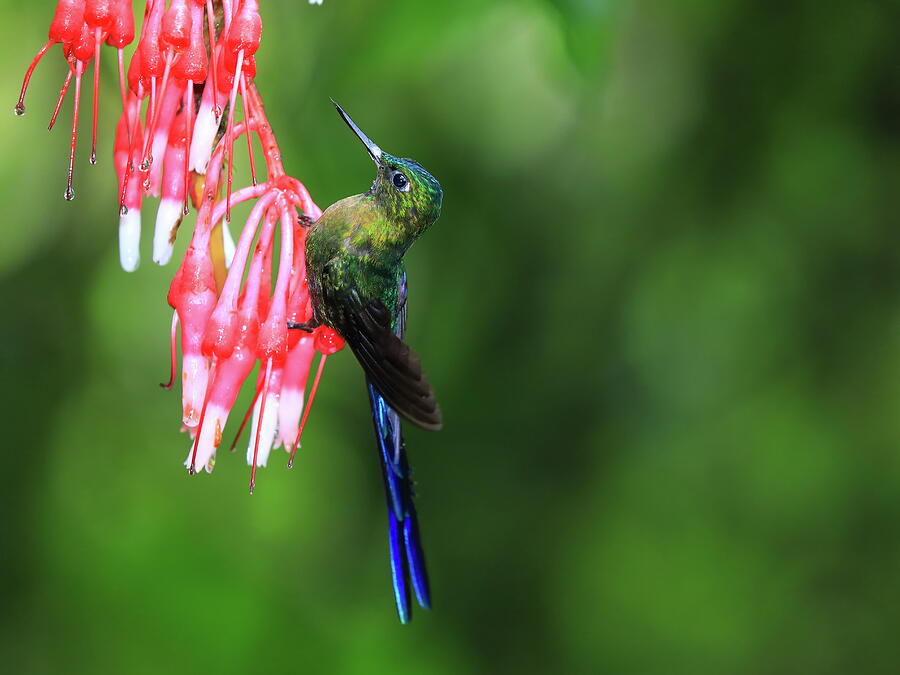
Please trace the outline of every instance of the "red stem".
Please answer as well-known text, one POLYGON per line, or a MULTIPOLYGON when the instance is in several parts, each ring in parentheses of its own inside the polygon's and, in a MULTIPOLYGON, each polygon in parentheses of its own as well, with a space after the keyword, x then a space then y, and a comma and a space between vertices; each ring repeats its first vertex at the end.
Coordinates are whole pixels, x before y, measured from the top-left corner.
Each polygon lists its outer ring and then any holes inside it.
POLYGON ((118 48, 118 62, 119 84, 123 107, 123 115, 125 116, 127 136, 130 145, 131 133, 131 120, 127 110, 127 88, 125 71, 124 66, 124 52, 122 48, 118 48))
MULTIPOLYGON (((247 134, 246 138, 247 140, 248 152, 251 175, 251 182, 253 186, 257 185, 257 181, 251 135, 247 134)), ((244 118, 249 119, 251 115, 250 110, 250 105, 247 99, 247 93, 246 78, 243 74, 241 77, 242 103, 244 108, 244 118)))
POLYGON ((208 27, 210 50, 210 74, 213 91, 213 112, 217 123, 221 115, 221 111, 216 104, 216 93, 218 92, 217 83, 216 66, 217 62, 216 57, 216 46, 214 16, 214 12, 212 0, 206 0, 206 8, 208 27))
POLYGON ((68 71, 63 85, 60 91, 59 97, 48 127, 48 131, 52 130, 52 129, 55 124, 63 102, 71 81, 73 74, 71 67, 68 71))
POLYGON ((262 390, 261 388, 256 390, 254 397, 243 419, 232 444, 229 451, 234 452, 241 436, 252 414, 253 410, 262 390))
POLYGON ((236 97, 244 59, 244 51, 242 48, 238 53, 234 79, 229 101, 229 112, 226 130, 228 161, 227 179, 226 200, 226 220, 230 223, 230 194, 232 190, 233 166, 234 168, 233 147, 234 143, 233 132, 236 97))
MULTIPOLYGON (((148 117, 149 121, 143 156, 142 167, 146 166, 145 170, 149 169, 153 162, 152 150, 153 144, 153 138, 155 134, 159 116, 159 110, 164 104, 169 83, 171 68, 174 58, 174 52, 170 48, 167 52, 166 59, 158 101, 154 103, 152 118, 148 117)), ((150 82, 155 91, 155 86, 156 77, 150 82)))
POLYGON ((296 439, 293 445, 288 463, 286 468, 292 468, 295 455, 298 448, 303 431, 316 394, 319 383, 324 367, 327 356, 322 354, 314 381, 312 385, 309 398, 306 403, 302 418, 296 439))
POLYGON ((174 383, 176 376, 177 352, 177 339, 178 317, 177 311, 173 312, 173 317, 171 327, 171 363, 170 380, 166 383, 160 383, 160 386, 165 389, 170 390, 174 383))
POLYGON ((98 26, 95 31, 95 55, 93 67, 94 69, 93 111, 92 132, 92 146, 90 158, 90 162, 92 165, 96 164, 96 151, 97 137, 98 115, 98 105, 100 74, 100 58, 102 42, 101 39, 101 30, 98 26))
POLYGON ((255 130, 260 140, 264 153, 265 161, 270 182, 274 183, 276 179, 285 175, 279 148, 270 124, 265 114, 264 106, 254 82, 250 81, 247 87, 247 94, 251 106, 253 119, 256 123, 255 130))
POLYGON ((144 140, 144 147, 142 150, 142 160, 140 166, 141 171, 147 172, 150 167, 150 162, 147 157, 150 150, 149 146, 151 137, 150 128, 158 104, 161 104, 161 101, 157 101, 156 85, 157 79, 154 75, 151 80, 150 100, 148 106, 146 116, 147 125, 146 126, 146 136, 144 140))
POLYGON ((193 115, 194 111, 194 99, 193 88, 194 84, 192 80, 188 80, 185 96, 186 132, 185 158, 184 165, 184 199, 182 211, 183 215, 187 215, 189 211, 188 205, 190 198, 189 192, 190 188, 190 173, 189 169, 190 151, 192 140, 193 115))
POLYGON ((67 187, 64 195, 66 200, 71 201, 74 197, 74 191, 72 186, 74 171, 74 163, 76 147, 79 108, 80 102, 81 78, 83 71, 83 64, 79 60, 75 67, 75 87, 72 130, 71 138, 69 166, 68 170, 67 187))
POLYGON ((31 77, 36 67, 40 61, 47 52, 56 42, 50 40, 38 51, 27 71, 24 78, 19 98, 15 108, 15 113, 20 116, 25 114, 24 100, 31 77))
POLYGON ((267 395, 269 387, 272 369, 272 359, 270 356, 266 364, 265 378, 261 396, 262 396, 256 434, 252 464, 249 494, 253 494, 255 486, 255 479, 257 467, 257 461, 260 438, 262 429, 265 411, 267 395))

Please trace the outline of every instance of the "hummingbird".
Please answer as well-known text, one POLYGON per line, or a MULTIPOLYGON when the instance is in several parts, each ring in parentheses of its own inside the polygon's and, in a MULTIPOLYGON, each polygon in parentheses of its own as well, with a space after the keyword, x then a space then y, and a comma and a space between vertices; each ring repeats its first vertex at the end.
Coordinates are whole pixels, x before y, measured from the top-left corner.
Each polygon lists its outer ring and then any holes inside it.
POLYGON ((312 318, 304 323, 289 322, 289 327, 311 331, 323 324, 333 329, 346 341, 364 371, 387 503, 390 563, 394 595, 399 619, 405 625, 411 618, 411 590, 421 608, 430 609, 430 591, 413 498, 414 491, 400 419, 428 431, 441 429, 442 415, 417 355, 404 342, 407 311, 407 280, 402 258, 415 240, 439 218, 443 194, 439 182, 414 160, 391 156, 370 140, 339 105, 332 101, 339 115, 365 147, 376 166, 376 178, 367 192, 339 200, 326 209, 307 233, 305 252, 312 318))

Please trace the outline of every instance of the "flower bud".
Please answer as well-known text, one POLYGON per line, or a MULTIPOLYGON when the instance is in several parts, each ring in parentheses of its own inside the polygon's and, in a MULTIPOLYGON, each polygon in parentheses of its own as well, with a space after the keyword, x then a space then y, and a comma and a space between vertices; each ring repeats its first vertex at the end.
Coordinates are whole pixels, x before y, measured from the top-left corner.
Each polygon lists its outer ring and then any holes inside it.
POLYGON ((110 26, 114 17, 112 0, 86 0, 84 12, 84 20, 87 25, 92 28, 100 28, 106 31, 110 26))
POLYGON ((189 428, 198 426, 208 383, 209 363, 200 351, 205 328, 216 301, 216 290, 212 260, 209 255, 208 238, 195 235, 172 282, 168 295, 168 303, 177 311, 182 329, 182 343, 183 365, 182 371, 183 393, 183 424, 189 428))
POLYGON ((208 62, 206 46, 203 37, 203 10, 195 5, 191 8, 192 16, 192 24, 189 44, 184 52, 178 57, 173 66, 172 73, 177 78, 198 83, 205 81, 208 70, 208 62))
POLYGON ((161 41, 177 52, 184 51, 190 45, 192 30, 192 13, 185 0, 172 0, 170 6, 163 16, 161 27, 161 41))
POLYGON ((337 332, 326 326, 321 326, 315 332, 315 348, 323 354, 327 356, 343 349, 345 342, 337 332))
POLYGON ((49 39, 54 42, 72 43, 79 37, 84 21, 85 0, 60 0, 57 5, 54 17, 48 33, 49 39))
POLYGON ((165 2, 158 0, 153 7, 142 28, 142 35, 139 43, 140 57, 140 70, 142 78, 148 79, 162 76, 165 66, 160 47, 160 39, 162 15, 165 2))
POLYGON ((226 39, 226 49, 236 55, 238 51, 244 50, 246 56, 250 56, 256 52, 260 45, 262 26, 257 0, 244 0, 238 14, 233 20, 226 39))
POLYGON ((87 23, 82 23, 80 34, 73 44, 73 52, 76 59, 85 63, 91 60, 95 53, 96 40, 94 31, 88 27, 87 23))
POLYGON ((112 18, 106 43, 112 47, 120 49, 128 45, 133 41, 135 34, 135 24, 131 0, 119 0, 113 5, 112 18))

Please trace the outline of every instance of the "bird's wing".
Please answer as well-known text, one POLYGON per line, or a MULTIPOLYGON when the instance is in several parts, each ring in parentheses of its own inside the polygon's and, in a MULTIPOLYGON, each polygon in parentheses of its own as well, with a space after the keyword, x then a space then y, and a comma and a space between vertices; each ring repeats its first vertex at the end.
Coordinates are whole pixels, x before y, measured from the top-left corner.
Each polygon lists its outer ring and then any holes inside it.
POLYGON ((338 310, 332 313, 334 327, 347 342, 363 369, 368 379, 391 408, 412 424, 427 430, 439 430, 442 425, 442 417, 433 392, 423 371, 419 357, 401 339, 405 321, 405 281, 401 283, 395 334, 391 313, 380 299, 362 297, 356 289, 332 291, 328 288, 341 288, 341 285, 323 284, 323 293, 326 304, 338 310))

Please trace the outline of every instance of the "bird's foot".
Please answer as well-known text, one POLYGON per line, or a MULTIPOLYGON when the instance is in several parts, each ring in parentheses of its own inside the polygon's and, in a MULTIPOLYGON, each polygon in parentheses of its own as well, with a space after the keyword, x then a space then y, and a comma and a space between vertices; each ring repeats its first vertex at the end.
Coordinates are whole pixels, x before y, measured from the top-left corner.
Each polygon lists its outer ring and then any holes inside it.
POLYGON ((287 327, 290 329, 298 329, 308 333, 312 333, 319 325, 318 323, 313 320, 306 322, 302 322, 287 321, 287 327))

